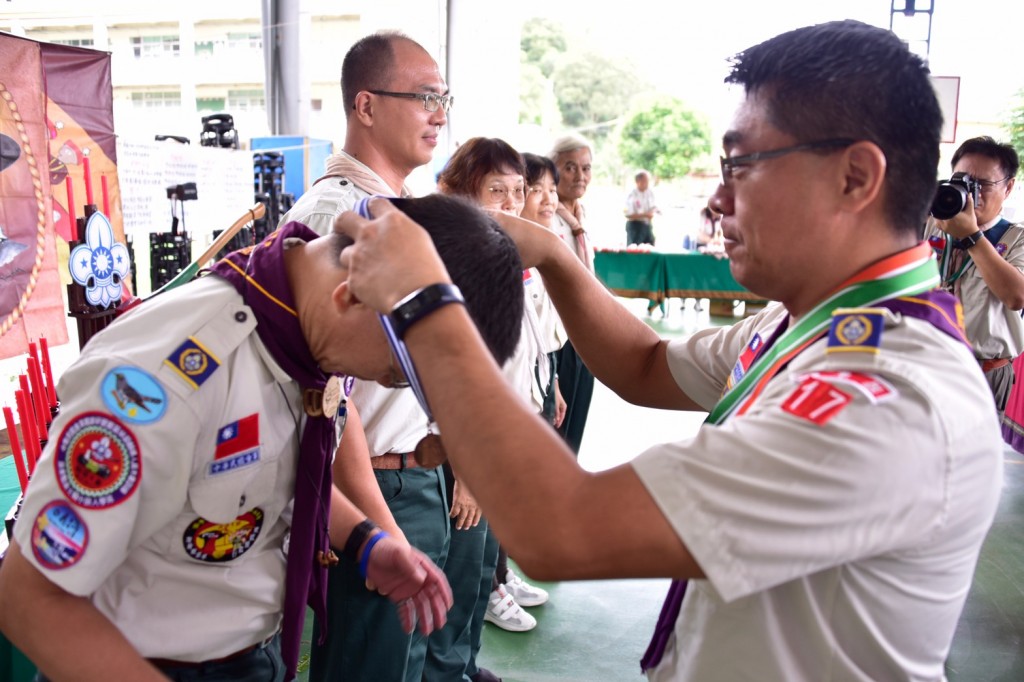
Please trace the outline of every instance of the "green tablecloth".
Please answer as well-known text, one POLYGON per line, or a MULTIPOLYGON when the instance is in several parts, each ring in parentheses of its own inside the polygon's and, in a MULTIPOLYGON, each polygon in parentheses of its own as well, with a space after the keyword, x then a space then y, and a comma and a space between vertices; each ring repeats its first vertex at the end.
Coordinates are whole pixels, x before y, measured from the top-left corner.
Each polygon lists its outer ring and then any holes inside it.
POLYGON ((728 260, 700 253, 618 252, 606 252, 598 251, 595 255, 595 268, 597 276, 616 295, 627 297, 660 300, 670 297, 745 300, 758 301, 764 299, 750 292, 737 283, 730 273, 728 260))
MULTIPOLYGON (((29 682, 33 679, 35 672, 35 666, 28 661, 21 652, 14 648, 4 636, 0 633, 0 680, 14 682, 29 682)), ((0 514, 6 517, 8 510, 13 506, 20 492, 14 461, 12 457, 6 457, 0 460, 0 510, 0 514)))

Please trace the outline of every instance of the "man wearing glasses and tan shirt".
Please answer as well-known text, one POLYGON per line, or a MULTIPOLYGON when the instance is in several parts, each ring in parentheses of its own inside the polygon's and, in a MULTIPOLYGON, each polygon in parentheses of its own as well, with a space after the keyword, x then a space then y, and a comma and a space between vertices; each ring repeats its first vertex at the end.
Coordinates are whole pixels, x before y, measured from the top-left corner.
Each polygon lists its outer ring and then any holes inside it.
POLYGON ((1011 222, 1002 216, 1003 205, 1012 192, 1020 161, 1012 145, 999 143, 986 136, 966 140, 955 152, 951 164, 953 173, 968 173, 977 185, 977 202, 969 191, 965 208, 948 220, 929 219, 925 235, 936 251, 945 288, 955 294, 962 304, 967 337, 990 385, 1000 414, 1004 411, 1015 379, 1012 362, 1024 349, 1024 319, 1020 316, 1024 303, 1024 225, 1011 222))
MULTIPOLYGON (((435 60, 420 44, 397 32, 380 32, 364 37, 351 46, 342 63, 341 84, 347 122, 344 149, 328 159, 325 173, 281 220, 281 225, 296 219, 321 234, 330 234, 335 217, 371 195, 408 197, 407 178, 415 169, 431 162, 453 101, 435 60)), ((412 454, 418 442, 428 434, 427 420, 411 389, 375 389, 370 382, 357 382, 351 396, 349 421, 334 462, 334 478, 345 494, 363 506, 367 515, 395 537, 403 538, 443 567, 448 549, 449 523, 441 468, 420 468, 412 454)), ((383 609, 388 600, 367 589, 359 572, 344 562, 329 570, 327 641, 318 643, 324 623, 316 623, 311 651, 310 680, 359 679, 419 682, 426 652, 426 638, 402 632, 397 619, 383 609)))

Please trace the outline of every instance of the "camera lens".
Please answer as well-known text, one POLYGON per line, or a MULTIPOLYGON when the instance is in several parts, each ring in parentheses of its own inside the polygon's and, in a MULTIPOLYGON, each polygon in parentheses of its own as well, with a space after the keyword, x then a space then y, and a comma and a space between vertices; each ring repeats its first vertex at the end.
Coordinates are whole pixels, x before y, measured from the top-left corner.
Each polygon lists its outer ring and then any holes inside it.
POLYGON ((967 205, 967 189, 962 184, 943 183, 939 185, 929 213, 938 220, 947 220, 955 216, 965 209, 967 205))

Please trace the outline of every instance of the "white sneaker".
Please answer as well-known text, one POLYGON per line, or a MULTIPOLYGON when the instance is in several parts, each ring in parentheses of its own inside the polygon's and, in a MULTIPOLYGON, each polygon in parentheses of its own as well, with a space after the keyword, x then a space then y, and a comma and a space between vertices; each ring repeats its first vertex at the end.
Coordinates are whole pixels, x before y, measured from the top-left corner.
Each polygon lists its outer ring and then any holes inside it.
POLYGON ((504 584, 508 592, 520 606, 529 607, 537 606, 545 603, 549 600, 549 595, 547 591, 541 588, 531 585, 527 583, 509 568, 506 574, 504 584))
POLYGON ((491 623, 505 630, 513 632, 526 632, 536 627, 537 623, 536 619, 522 609, 512 596, 505 590, 503 586, 499 586, 497 590, 491 592, 487 608, 484 615, 484 620, 491 623))

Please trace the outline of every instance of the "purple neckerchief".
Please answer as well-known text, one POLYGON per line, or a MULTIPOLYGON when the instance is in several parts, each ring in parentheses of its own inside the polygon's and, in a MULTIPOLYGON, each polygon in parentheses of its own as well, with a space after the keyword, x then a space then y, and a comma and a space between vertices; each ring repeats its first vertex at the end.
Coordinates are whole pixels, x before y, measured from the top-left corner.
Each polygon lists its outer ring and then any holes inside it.
MULTIPOLYGON (((286 681, 295 677, 307 602, 324 626, 321 632, 322 642, 326 631, 326 566, 320 565, 314 571, 314 557, 318 550, 327 553, 330 549, 327 530, 331 488, 330 459, 334 443, 334 415, 317 417, 307 416, 300 443, 287 564, 285 599, 282 627, 282 654, 286 668, 286 681)), ((256 331, 273 358, 301 388, 323 391, 328 378, 320 369, 310 351, 300 326, 284 263, 285 243, 289 238, 308 242, 320 236, 300 222, 290 222, 253 247, 230 253, 211 267, 210 271, 231 283, 254 313, 257 323, 256 331)))
MULTIPOLYGON (((969 346, 963 326, 963 315, 959 302, 952 294, 940 289, 934 289, 915 296, 889 299, 870 306, 886 308, 893 312, 928 322, 939 330, 969 346)), ((665 599, 651 641, 640 662, 641 670, 645 672, 655 667, 660 663, 680 612, 687 585, 687 580, 673 580, 665 599)), ((775 343, 788 326, 790 318, 787 314, 757 354, 754 363, 775 343)))

